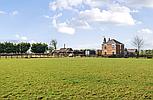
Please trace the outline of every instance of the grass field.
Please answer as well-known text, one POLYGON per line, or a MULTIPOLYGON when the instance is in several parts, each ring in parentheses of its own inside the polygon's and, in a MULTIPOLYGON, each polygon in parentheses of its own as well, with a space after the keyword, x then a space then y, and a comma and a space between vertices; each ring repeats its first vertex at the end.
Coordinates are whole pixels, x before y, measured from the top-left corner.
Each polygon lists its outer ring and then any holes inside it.
POLYGON ((153 60, 141 59, 114 59, 92 58, 55 58, 51 59, 0 59, 0 100, 7 99, 15 100, 19 99, 24 100, 24 99, 29 100, 42 100, 40 99, 49 100, 89 100, 87 99, 96 100, 101 100, 105 99, 116 100, 134 100, 153 99, 153 60))

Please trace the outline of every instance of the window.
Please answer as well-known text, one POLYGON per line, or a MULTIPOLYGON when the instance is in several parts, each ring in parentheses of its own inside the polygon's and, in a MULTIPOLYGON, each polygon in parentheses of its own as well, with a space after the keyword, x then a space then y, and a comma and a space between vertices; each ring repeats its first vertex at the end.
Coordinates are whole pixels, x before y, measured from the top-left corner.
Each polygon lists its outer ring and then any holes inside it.
POLYGON ((107 55, 107 52, 105 52, 105 55, 107 55))
POLYGON ((115 47, 115 44, 112 44, 112 48, 115 49, 116 45, 115 47))
POLYGON ((107 49, 106 45, 105 47, 104 45, 104 49, 107 49))

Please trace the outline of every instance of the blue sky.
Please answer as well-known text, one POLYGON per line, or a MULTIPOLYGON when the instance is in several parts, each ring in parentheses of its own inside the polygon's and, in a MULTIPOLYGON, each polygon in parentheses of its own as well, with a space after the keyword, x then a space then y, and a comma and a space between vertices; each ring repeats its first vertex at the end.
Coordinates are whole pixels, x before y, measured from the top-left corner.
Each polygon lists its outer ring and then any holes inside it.
POLYGON ((144 49, 153 49, 153 20, 152 22, 153 14, 153 0, 142 0, 144 1, 136 0, 0 0, 0 41, 11 41, 16 42, 20 41, 27 42, 44 42, 49 43, 53 39, 57 39, 58 43, 58 48, 63 47, 63 44, 66 44, 67 47, 71 47, 77 49, 87 48, 96 49, 100 49, 102 41, 104 36, 107 38, 112 38, 116 39, 125 44, 125 47, 130 48, 135 48, 131 44, 132 39, 137 35, 141 36, 145 40, 145 44, 144 49))

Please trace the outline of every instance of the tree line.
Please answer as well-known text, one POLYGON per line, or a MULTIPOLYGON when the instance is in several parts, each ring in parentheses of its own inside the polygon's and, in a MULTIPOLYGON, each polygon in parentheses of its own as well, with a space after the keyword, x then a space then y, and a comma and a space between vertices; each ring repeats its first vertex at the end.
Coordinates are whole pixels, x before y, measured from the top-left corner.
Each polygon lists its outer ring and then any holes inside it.
POLYGON ((140 56, 143 57, 153 57, 153 50, 141 50, 140 52, 140 56))
POLYGON ((18 43, 4 42, 5 43, 0 43, 0 53, 5 53, 3 54, 7 53, 6 54, 10 53, 17 54, 28 53, 26 52, 31 51, 33 53, 45 53, 48 49, 48 45, 45 43, 32 43, 34 44, 27 43, 21 42, 23 43, 18 43))
POLYGON ((144 45, 144 39, 139 37, 140 36, 135 36, 132 42, 132 44, 135 48, 136 46, 136 56, 139 57, 143 57, 152 58, 153 56, 153 50, 141 50, 141 49, 144 45))
POLYGON ((57 49, 57 41, 55 40, 51 40, 50 45, 49 45, 45 43, 32 43, 32 44, 24 42, 19 43, 15 43, 7 42, 0 43, 0 53, 3 54, 7 54, 11 53, 16 54, 24 54, 28 52, 29 51, 31 51, 33 53, 43 53, 47 52, 48 49, 49 52, 53 52, 52 51, 57 49))

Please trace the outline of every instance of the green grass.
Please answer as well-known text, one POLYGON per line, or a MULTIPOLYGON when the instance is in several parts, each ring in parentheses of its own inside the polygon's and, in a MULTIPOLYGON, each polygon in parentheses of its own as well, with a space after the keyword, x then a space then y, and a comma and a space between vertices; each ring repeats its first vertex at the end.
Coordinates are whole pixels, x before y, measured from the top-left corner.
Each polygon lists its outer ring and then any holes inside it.
POLYGON ((91 58, 54 58, 50 59, 0 59, 0 100, 3 99, 18 99, 25 100, 23 99, 29 100, 38 99, 38 100, 42 99, 47 100, 88 100, 88 99, 95 100, 101 100, 105 99, 116 100, 134 100, 153 99, 153 60, 141 59, 113 59, 91 58))

